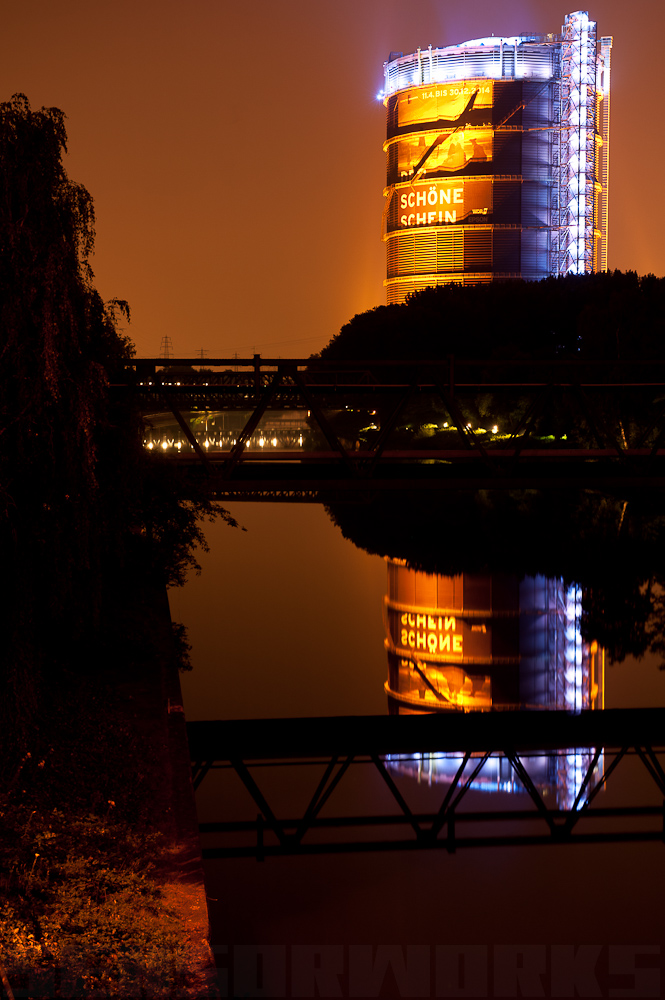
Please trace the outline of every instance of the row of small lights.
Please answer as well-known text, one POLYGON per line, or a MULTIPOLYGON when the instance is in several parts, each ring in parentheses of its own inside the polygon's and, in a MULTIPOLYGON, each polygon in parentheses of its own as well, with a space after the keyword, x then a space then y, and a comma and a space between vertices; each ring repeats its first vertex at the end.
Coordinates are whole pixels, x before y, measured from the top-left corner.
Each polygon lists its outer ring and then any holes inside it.
MULTIPOLYGON (((491 429, 491 433, 495 435, 499 433, 499 429, 497 425, 494 425, 491 429)), ((487 433, 487 429, 480 427, 475 429, 475 433, 487 433)), ((474 430, 471 423, 467 423, 466 428, 470 430, 474 430)), ((444 424, 444 428, 448 426, 448 424, 444 424)))
MULTIPOLYGON (((172 439, 162 440, 161 444, 155 445, 154 441, 144 442, 145 446, 148 450, 153 450, 160 447, 164 450, 168 450, 171 446, 180 450, 183 446, 183 442, 172 439)), ((256 442, 261 449, 268 443, 277 448, 279 444, 278 438, 274 437, 269 442, 262 437, 256 442)), ((223 443, 220 437, 219 441, 207 439, 203 442, 203 446, 207 449, 217 444, 221 445, 223 443)), ((300 435, 298 440, 298 444, 301 448, 303 444, 302 434, 300 435)), ((236 445, 237 440, 234 438, 231 442, 232 447, 236 445)), ((251 441, 247 443, 247 447, 251 447, 251 441)), ((187 447, 192 448, 191 443, 187 447)))
MULTIPOLYGON (((585 678, 583 642, 581 630, 582 600, 582 590, 576 585, 572 585, 567 589, 564 613, 565 623, 564 666, 564 694, 565 706, 568 711, 580 712, 584 706, 583 687, 585 678)), ((591 760, 590 751, 579 751, 562 755, 560 763, 564 771, 571 799, 576 798, 591 760)))
MULTIPOLYGON (((487 429, 482 427, 478 427, 474 429, 472 423, 469 422, 465 425, 465 429, 470 430, 475 433, 482 433, 480 434, 488 433, 487 429)), ((454 424, 451 428, 450 422, 444 422, 441 426, 442 429, 456 429, 454 424)), ((496 435, 499 434, 499 429, 498 425, 494 425, 489 433, 496 435)), ((431 426, 438 426, 436 425, 428 425, 431 426)))
MULTIPOLYGON (((460 81, 468 79, 502 79, 499 69, 493 67, 489 71, 464 65, 452 70, 434 72, 431 78, 421 83, 418 71, 403 76, 400 82, 392 81, 389 91, 385 87, 376 94, 377 101, 384 102, 387 93, 393 93, 410 85, 415 86, 422 86, 460 81)), ((519 72, 516 68, 513 79, 533 78, 552 79, 552 72, 550 67, 544 67, 539 70, 534 69, 519 72)))
MULTIPOLYGON (((160 445, 155 445, 154 441, 144 442, 145 447, 152 451, 155 447, 161 447, 164 451, 171 447, 181 448, 183 443, 172 438, 171 439, 163 440, 160 445)), ((268 442, 274 447, 278 447, 279 442, 275 436, 269 441, 265 438, 261 436, 256 443, 261 448, 265 447, 268 442)), ((211 439, 205 439, 203 446, 208 448, 217 444, 222 446, 224 442, 221 437, 217 440, 211 439)), ((472 423, 466 423, 466 429, 478 433, 484 434, 489 432, 484 428, 479 427, 474 430, 472 423)), ((499 434, 499 428, 495 424, 491 429, 490 433, 494 435, 499 434)), ((302 433, 298 439, 298 446, 302 448, 303 442, 302 433)), ((443 429, 453 429, 447 421, 442 426, 443 429)), ((238 440, 234 438, 230 443, 234 446, 238 440)), ((375 424, 372 429, 378 429, 375 424)), ((251 440, 247 446, 251 446, 251 440)))

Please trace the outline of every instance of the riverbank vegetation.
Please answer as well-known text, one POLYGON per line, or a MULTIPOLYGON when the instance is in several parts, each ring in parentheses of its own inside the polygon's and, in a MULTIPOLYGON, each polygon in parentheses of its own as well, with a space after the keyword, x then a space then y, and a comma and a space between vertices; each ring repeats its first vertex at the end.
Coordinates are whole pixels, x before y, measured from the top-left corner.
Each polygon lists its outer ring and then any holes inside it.
MULTIPOLYGON (((155 631, 142 601, 168 584, 179 584, 195 564, 195 545, 205 545, 201 526, 206 517, 234 521, 201 490, 186 489, 167 463, 148 462, 141 445, 141 416, 133 400, 113 398, 108 388, 134 351, 121 325, 129 321, 129 307, 120 300, 104 303, 93 285, 94 208, 89 192, 68 178, 62 160, 67 145, 63 113, 56 109, 32 110, 23 94, 0 106, 0 541, 5 587, 0 612, 3 647, 0 668, 0 889, 4 904, 0 921, 0 959, 11 984, 30 978, 30 996, 85 996, 166 995, 185 980, 184 936, 175 916, 165 910, 151 868, 162 847, 155 747, 139 738, 143 722, 118 692, 157 656, 155 631)), ((186 638, 179 633, 180 649, 186 652, 186 638)))
POLYGON ((387 448, 453 449, 466 447, 454 425, 459 415, 479 445, 498 445, 519 433, 521 447, 529 441, 540 448, 569 447, 651 447, 662 435, 665 395, 659 386, 665 370, 665 279, 617 271, 552 278, 540 282, 508 281, 479 286, 447 285, 416 292, 403 304, 378 307, 353 317, 310 364, 316 370, 317 361, 361 361, 369 384, 395 378, 395 392, 384 389, 372 397, 360 393, 345 411, 333 414, 331 421, 341 437, 362 447, 374 444, 387 422, 392 422, 387 448), (372 370, 371 359, 405 364, 372 370), (404 387, 413 382, 419 388, 404 398, 404 387), (445 398, 450 386, 454 387, 450 401, 445 398), (448 405, 454 396, 455 412, 448 405), (616 384, 604 390, 604 382, 616 384), (589 384, 583 393, 579 383, 589 384), (654 384, 631 385, 631 381, 654 384))
POLYGON ((154 784, 165 781, 154 752, 122 710, 111 684, 104 689, 94 682, 68 691, 76 707, 53 722, 46 741, 37 736, 12 772, 3 767, 3 786, 0 798, 0 893, 3 903, 0 925, 0 962, 16 996, 110 997, 187 995, 189 964, 186 935, 180 915, 166 906, 156 873, 165 842, 154 826, 154 784))

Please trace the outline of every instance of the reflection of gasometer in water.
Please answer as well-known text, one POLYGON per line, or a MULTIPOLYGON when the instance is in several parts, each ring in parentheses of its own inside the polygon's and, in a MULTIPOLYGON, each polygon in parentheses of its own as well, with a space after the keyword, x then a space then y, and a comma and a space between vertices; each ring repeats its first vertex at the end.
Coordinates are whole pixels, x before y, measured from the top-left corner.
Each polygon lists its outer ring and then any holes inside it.
POLYGON ((604 654, 595 642, 584 642, 581 632, 581 590, 574 585, 567 585, 560 579, 537 576, 522 579, 500 574, 444 576, 419 573, 397 560, 388 560, 388 592, 385 602, 386 649, 388 653, 389 671, 386 686, 391 714, 420 712, 509 708, 579 710, 602 707, 604 654))
MULTIPOLYGON (((389 669, 386 687, 390 714, 517 709, 578 711, 603 707, 604 652, 596 642, 584 642, 581 632, 582 590, 559 579, 540 576, 522 579, 501 574, 442 576, 411 571, 402 561, 388 559, 388 593, 383 604, 389 669)), ((554 794, 560 808, 570 808, 594 754, 586 747, 552 754, 534 753, 520 760, 532 783, 544 794, 554 794)), ((389 768, 431 782, 455 781, 462 755, 432 752, 385 758, 389 768)), ((510 761, 500 754, 485 760, 469 786, 477 790, 511 792, 524 790, 510 761)), ((602 770, 602 756, 591 779, 592 787, 602 770)))

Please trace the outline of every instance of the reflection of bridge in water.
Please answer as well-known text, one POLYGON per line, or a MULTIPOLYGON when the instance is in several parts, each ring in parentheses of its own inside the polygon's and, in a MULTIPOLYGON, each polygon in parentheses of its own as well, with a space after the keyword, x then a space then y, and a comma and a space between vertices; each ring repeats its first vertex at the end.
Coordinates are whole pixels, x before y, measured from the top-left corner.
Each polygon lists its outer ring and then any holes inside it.
MULTIPOLYGON (((257 818, 237 817, 201 824, 204 858, 361 852, 393 850, 442 849, 451 852, 466 847, 665 841, 665 773, 661 764, 665 747, 665 709, 637 709, 579 713, 505 711, 439 715, 192 722, 187 727, 196 788, 211 771, 238 778, 249 795, 237 811, 259 810, 257 818), (430 759, 432 755, 450 762, 450 779, 438 792, 435 809, 425 812, 409 804, 409 780, 404 781, 385 762, 430 759), (541 795, 530 776, 531 762, 551 758, 577 761, 583 772, 575 799, 565 809, 541 795), (280 814, 280 791, 294 784, 293 769, 305 776, 305 807, 298 816, 280 814), (653 801, 635 804, 627 790, 635 779, 634 765, 644 768, 653 781, 653 801), (514 797, 505 797, 496 768, 503 761, 504 779, 519 783, 530 798, 530 808, 521 808, 514 797), (485 771, 494 769, 487 781, 495 781, 496 796, 482 796, 483 808, 471 801, 485 771), (389 809, 371 814, 367 800, 381 802, 380 790, 389 809), (616 774, 627 771, 620 794, 614 794, 616 774), (361 793, 353 784, 354 773, 363 770, 361 793), (611 780, 604 806, 599 794, 611 780), (352 785, 347 799, 339 788, 352 785), (576 751, 594 746, 592 755, 576 751), (329 805, 334 792, 339 807, 329 805)), ((226 786, 214 799, 227 813, 234 796, 226 786)))
POLYGON ((135 360, 125 384, 113 388, 139 394, 147 423, 145 444, 198 474, 203 470, 213 480, 216 496, 223 500, 333 501, 382 491, 539 488, 606 489, 665 487, 665 362, 511 361, 482 360, 325 362, 313 360, 255 358, 249 359, 213 359, 197 370, 200 359, 176 359, 160 370, 160 359, 135 360))

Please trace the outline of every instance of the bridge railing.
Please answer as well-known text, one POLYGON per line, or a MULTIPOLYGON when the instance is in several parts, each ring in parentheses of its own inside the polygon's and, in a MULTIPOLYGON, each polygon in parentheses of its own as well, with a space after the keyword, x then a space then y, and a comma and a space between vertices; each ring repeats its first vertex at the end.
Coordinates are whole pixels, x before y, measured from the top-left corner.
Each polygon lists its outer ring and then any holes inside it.
POLYGON ((126 364, 127 386, 141 386, 148 392, 150 387, 197 385, 201 388, 265 386, 276 372, 286 376, 296 372, 307 385, 341 389, 395 387, 407 385, 445 385, 449 387, 514 386, 564 384, 628 387, 665 384, 665 361, 657 359, 531 359, 466 358, 453 355, 435 359, 364 359, 332 360, 316 358, 264 358, 256 354, 250 358, 219 358, 203 360, 194 358, 135 358, 126 364))

